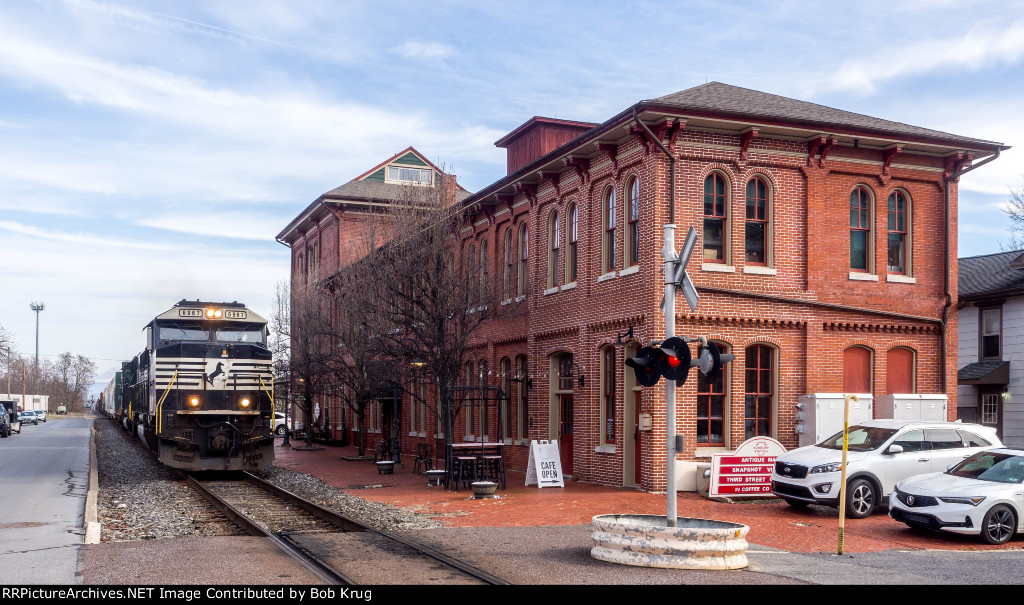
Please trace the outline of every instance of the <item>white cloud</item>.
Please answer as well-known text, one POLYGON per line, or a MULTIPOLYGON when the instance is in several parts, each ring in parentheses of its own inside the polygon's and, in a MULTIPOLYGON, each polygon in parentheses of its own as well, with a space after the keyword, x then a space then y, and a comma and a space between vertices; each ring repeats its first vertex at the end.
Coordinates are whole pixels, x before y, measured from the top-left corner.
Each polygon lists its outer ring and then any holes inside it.
POLYGON ((870 58, 848 60, 842 64, 831 79, 826 82, 826 89, 872 94, 886 81, 943 70, 965 71, 972 72, 999 64, 1017 64, 1024 53, 1024 21, 1019 20, 1002 26, 976 26, 959 38, 948 37, 921 41, 904 46, 907 39, 894 35, 890 47, 870 58))
MULTIPOLYGON (((129 248, 138 250, 167 251, 178 249, 177 247, 153 242, 147 242, 109 239, 86 233, 68 233, 48 230, 11 221, 0 221, 0 231, 6 231, 40 239, 92 246, 99 246, 121 248, 129 248)), ((33 243, 30 248, 37 249, 37 243, 33 243)))
POLYGON ((401 45, 392 49, 392 52, 408 58, 429 61, 441 60, 456 54, 455 48, 446 44, 434 42, 406 42, 401 45))

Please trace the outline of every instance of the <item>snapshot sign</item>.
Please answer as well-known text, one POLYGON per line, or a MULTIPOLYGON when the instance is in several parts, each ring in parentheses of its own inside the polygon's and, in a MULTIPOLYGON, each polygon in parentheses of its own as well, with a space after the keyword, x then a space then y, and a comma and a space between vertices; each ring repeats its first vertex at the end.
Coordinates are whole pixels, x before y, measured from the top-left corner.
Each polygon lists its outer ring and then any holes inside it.
POLYGON ((754 437, 744 442, 731 453, 713 454, 709 492, 709 496, 756 497, 772 496, 770 478, 777 457, 787 451, 777 440, 767 437, 754 437))

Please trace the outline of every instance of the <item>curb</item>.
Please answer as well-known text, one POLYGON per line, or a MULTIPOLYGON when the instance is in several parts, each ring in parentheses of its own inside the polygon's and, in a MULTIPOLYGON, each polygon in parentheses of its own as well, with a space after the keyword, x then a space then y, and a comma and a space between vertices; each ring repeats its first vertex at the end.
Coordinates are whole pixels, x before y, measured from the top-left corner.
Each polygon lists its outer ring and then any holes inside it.
POLYGON ((85 531, 84 544, 100 544, 101 525, 98 521, 98 509, 97 505, 98 491, 98 468, 96 450, 95 435, 96 435, 94 426, 90 424, 90 459, 89 484, 85 506, 85 531))

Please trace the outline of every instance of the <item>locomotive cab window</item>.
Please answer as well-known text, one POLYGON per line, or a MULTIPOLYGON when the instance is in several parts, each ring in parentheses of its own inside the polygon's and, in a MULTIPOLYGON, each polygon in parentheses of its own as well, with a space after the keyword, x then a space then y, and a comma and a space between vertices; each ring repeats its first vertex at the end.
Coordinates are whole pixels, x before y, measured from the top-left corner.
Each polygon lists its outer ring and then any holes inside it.
POLYGON ((264 344, 263 339, 264 332, 259 326, 230 326, 216 330, 215 337, 218 342, 235 342, 259 344, 264 344))
POLYGON ((193 324, 172 324, 164 324, 159 326, 159 340, 164 342, 173 341, 208 341, 210 336, 209 331, 205 329, 197 327, 193 324))

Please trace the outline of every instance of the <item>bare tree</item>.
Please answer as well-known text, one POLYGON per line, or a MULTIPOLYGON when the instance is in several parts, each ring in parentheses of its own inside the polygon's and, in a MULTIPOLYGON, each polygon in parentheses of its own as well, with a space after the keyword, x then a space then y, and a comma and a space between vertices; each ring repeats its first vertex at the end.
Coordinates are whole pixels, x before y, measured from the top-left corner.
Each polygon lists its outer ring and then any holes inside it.
POLYGON ((67 411, 83 411, 89 386, 94 381, 96 374, 96 367, 94 362, 83 356, 65 352, 60 355, 55 363, 47 365, 51 392, 49 396, 57 398, 59 403, 65 403, 67 411))
POLYGON ((278 369, 287 374, 293 390, 292 404, 302 413, 307 445, 312 445, 314 422, 313 414, 315 398, 330 392, 332 383, 331 364, 334 353, 330 337, 330 301, 318 287, 315 279, 310 279, 308 283, 301 284, 291 283, 290 292, 279 291, 273 323, 274 329, 280 339, 287 340, 287 360, 281 359, 282 366, 278 369), (282 299, 287 296, 287 303, 282 299))
MULTIPOLYGON (((390 329, 382 330, 377 340, 383 355, 396 361, 395 370, 409 369, 413 363, 435 377, 438 397, 433 402, 423 401, 438 420, 447 438, 451 440, 453 408, 447 390, 458 383, 467 351, 480 328, 501 310, 501 283, 488 269, 490 264, 478 248, 462 247, 460 234, 471 215, 455 202, 456 185, 454 177, 442 174, 440 183, 435 187, 407 186, 401 198, 389 204, 388 220, 393 229, 392 237, 380 250, 372 269, 377 287, 368 301, 375 315, 386 318, 390 329)), ((422 394, 410 389, 414 397, 420 398, 422 394)))
POLYGON ((1010 190, 1010 196, 1004 209, 1011 223, 1010 227, 1011 237, 1005 244, 1000 241, 1000 247, 1002 251, 1011 251, 1024 249, 1024 186, 1019 188, 1010 190))

